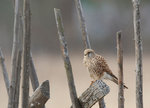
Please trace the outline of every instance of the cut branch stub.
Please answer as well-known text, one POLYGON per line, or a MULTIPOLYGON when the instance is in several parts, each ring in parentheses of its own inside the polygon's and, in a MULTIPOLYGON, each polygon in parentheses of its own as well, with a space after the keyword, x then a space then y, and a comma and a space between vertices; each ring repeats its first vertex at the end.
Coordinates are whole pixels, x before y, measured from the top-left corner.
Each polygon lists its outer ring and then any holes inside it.
POLYGON ((29 107, 27 108, 43 108, 45 104, 50 97, 49 81, 47 80, 45 81, 38 87, 30 98, 29 101, 29 107))
POLYGON ((98 80, 95 82, 84 92, 82 94, 79 98, 80 104, 81 104, 83 108, 91 108, 94 104, 100 100, 106 95, 108 94, 110 90, 108 86, 102 81, 100 80, 98 80))

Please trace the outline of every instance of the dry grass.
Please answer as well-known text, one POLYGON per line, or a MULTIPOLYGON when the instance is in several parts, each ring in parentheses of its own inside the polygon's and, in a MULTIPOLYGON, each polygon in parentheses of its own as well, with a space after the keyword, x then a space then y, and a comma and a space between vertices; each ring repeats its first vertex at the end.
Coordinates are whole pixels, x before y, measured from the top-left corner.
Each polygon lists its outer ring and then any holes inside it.
MULTIPOLYGON (((50 80, 50 86, 51 92, 50 90, 51 95, 51 99, 46 103, 47 108, 58 108, 60 107, 65 108, 69 108, 71 104, 70 98, 69 96, 67 83, 65 71, 63 64, 63 62, 61 56, 53 56, 41 55, 35 57, 33 56, 37 72, 39 77, 40 83, 46 79, 50 80)), ((125 76, 124 80, 129 89, 125 91, 125 107, 130 108, 135 108, 135 84, 134 57, 126 57, 128 56, 124 57, 124 76, 125 76)), ((83 66, 82 61, 82 55, 77 56, 75 55, 76 56, 71 56, 71 59, 73 70, 75 81, 77 92, 79 96, 89 85, 91 80, 87 71, 85 67, 83 66)), ((149 108, 150 106, 149 98, 150 94, 149 92, 150 90, 150 84, 149 86, 150 79, 150 74, 148 70, 150 70, 149 62, 150 60, 149 56, 145 56, 144 61, 143 59, 144 67, 144 106, 145 108, 149 108)), ((118 90, 117 86, 113 83, 109 81, 105 81, 110 87, 111 90, 109 94, 105 97, 105 101, 107 106, 107 108, 117 108, 117 100, 118 90)), ((0 97, 0 108, 6 108, 8 99, 4 83, 1 72, 0 74, 0 92, 1 90, 0 97)), ((117 66, 116 57, 111 57, 110 55, 106 55, 108 62, 108 63, 115 74, 117 75, 117 66)), ((6 61, 8 67, 10 61, 8 61, 10 60, 6 61)), ((98 108, 96 104, 93 108, 98 108)), ((11 68, 7 69, 10 70, 10 69, 11 68)))

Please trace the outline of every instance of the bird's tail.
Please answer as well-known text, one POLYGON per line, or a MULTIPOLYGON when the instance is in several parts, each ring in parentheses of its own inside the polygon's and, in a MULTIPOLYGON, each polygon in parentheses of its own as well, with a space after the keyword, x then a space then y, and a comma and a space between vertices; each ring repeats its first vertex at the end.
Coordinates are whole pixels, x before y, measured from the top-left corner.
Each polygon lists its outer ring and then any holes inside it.
MULTIPOLYGON (((111 80, 118 85, 118 79, 116 78, 112 78, 111 80)), ((124 85, 124 88, 128 89, 128 87, 124 85)))

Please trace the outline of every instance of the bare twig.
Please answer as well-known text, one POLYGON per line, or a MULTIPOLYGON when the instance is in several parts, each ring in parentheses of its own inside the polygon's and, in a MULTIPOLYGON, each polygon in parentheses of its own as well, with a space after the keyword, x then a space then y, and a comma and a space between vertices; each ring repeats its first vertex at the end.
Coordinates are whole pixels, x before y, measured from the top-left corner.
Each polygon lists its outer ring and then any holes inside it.
POLYGON ((63 57, 64 61, 64 66, 65 64, 66 71, 68 82, 69 89, 70 91, 70 95, 73 107, 74 108, 80 108, 79 102, 78 100, 75 86, 74 81, 72 70, 72 69, 68 53, 67 44, 65 40, 64 33, 64 29, 63 25, 62 20, 60 9, 54 9, 56 22, 58 31, 59 39, 61 47, 63 57))
POLYGON ((22 89, 22 108, 27 108, 28 106, 29 90, 29 81, 30 65, 30 47, 31 39, 30 41, 31 37, 30 39, 31 35, 30 37, 31 33, 30 35, 31 20, 30 5, 30 0, 24 0, 24 6, 23 15, 24 19, 23 26, 24 30, 23 28, 23 36, 24 34, 23 41, 23 74, 22 89))
POLYGON ((47 80, 45 81, 38 87, 30 98, 29 100, 29 104, 28 108, 43 108, 45 104, 48 100, 50 97, 50 96, 49 81, 47 80))
POLYGON ((17 55, 19 47, 19 35, 20 31, 21 17, 20 18, 21 14, 19 10, 21 8, 20 4, 20 0, 16 0, 15 2, 14 11, 15 9, 14 14, 14 32, 13 41, 12 56, 11 60, 12 66, 11 81, 9 91, 9 97, 8 104, 8 108, 14 108, 15 106, 14 100, 15 96, 14 98, 15 88, 16 87, 15 83, 16 85, 15 81, 16 79, 14 77, 16 73, 17 69, 17 55))
POLYGON ((9 79, 8 74, 5 63, 4 64, 5 59, 3 55, 1 48, 0 50, 0 64, 3 74, 4 79, 7 92, 8 96, 9 94, 9 79))
POLYGON ((133 15, 134 19, 133 17, 134 27, 134 31, 135 45, 135 49, 136 65, 136 108, 143 108, 143 79, 142 64, 143 66, 142 61, 142 52, 143 54, 142 47, 142 40, 140 26, 141 19, 140 16, 140 0, 135 0, 131 1, 133 2, 133 15))
MULTIPOLYGON (((98 80, 95 82, 84 92, 82 94, 79 98, 81 104, 83 108, 91 108, 95 103, 99 101, 100 102, 101 102, 104 100, 100 101, 99 100, 103 99, 104 96, 108 94, 110 90, 108 86, 103 82, 100 80, 98 80)), ((105 104, 103 104, 104 102, 103 103, 99 105, 102 106, 99 108, 105 108, 105 104)))
POLYGON ((21 63, 22 55, 22 51, 20 51, 18 52, 17 63, 17 68, 15 76, 16 81, 15 82, 15 87, 14 100, 15 105, 14 108, 18 108, 19 103, 19 99, 20 87, 20 82, 21 76, 20 78, 21 72, 21 63))
POLYGON ((89 40, 89 37, 87 31, 85 20, 83 13, 81 2, 80 0, 74 0, 75 2, 76 7, 78 14, 80 22, 80 26, 82 30, 82 36, 85 47, 86 48, 91 48, 89 40))
POLYGON ((123 76, 123 51, 122 46, 121 35, 121 31, 119 32, 117 32, 117 54, 118 68, 118 86, 119 84, 118 89, 118 108, 124 108, 124 91, 123 76))
POLYGON ((11 96, 11 100, 12 98, 11 102, 12 102, 11 106, 9 106, 11 104, 9 104, 8 103, 8 107, 17 108, 18 108, 19 103, 19 99, 20 87, 20 80, 21 66, 21 59, 22 55, 21 57, 22 53, 20 50, 17 55, 17 65, 15 73, 12 74, 13 78, 12 81, 13 79, 14 86, 10 86, 10 89, 8 90, 13 90, 8 92, 12 94, 8 95, 11 96))
POLYGON ((30 54, 30 77, 33 89, 33 91, 35 91, 39 85, 39 81, 37 75, 33 61, 32 56, 32 54, 30 54))

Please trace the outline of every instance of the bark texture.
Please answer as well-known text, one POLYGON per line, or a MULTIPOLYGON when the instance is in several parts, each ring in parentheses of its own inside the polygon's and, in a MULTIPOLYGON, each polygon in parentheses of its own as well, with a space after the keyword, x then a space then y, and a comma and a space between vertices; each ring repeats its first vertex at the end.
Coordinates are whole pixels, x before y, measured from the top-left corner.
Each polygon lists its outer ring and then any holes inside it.
POLYGON ((23 7, 20 4, 21 0, 15 0, 14 11, 14 24, 13 39, 12 51, 11 62, 12 69, 11 72, 12 70, 11 74, 11 78, 9 90, 9 95, 8 104, 8 108, 17 108, 15 104, 16 104, 14 98, 15 100, 15 91, 17 86, 16 83, 16 78, 15 78, 17 71, 17 57, 19 50, 20 46, 19 48, 19 38, 21 37, 20 34, 21 27, 20 29, 21 23, 21 14, 22 16, 20 9, 23 7))
POLYGON ((24 0, 24 6, 23 15, 24 19, 23 24, 23 77, 22 81, 23 79, 22 84, 22 108, 28 108, 29 90, 29 81, 30 65, 30 46, 31 38, 30 34, 31 35, 30 31, 31 25, 31 20, 30 5, 30 0, 24 0))
POLYGON ((141 50, 143 50, 142 45, 141 28, 141 24, 140 11, 140 0, 135 0, 131 1, 133 2, 133 15, 134 31, 135 47, 135 58, 136 62, 135 60, 136 64, 136 108, 143 108, 143 74, 142 70, 143 66, 142 61, 142 55, 143 51, 141 50))
MULTIPOLYGON (((98 80, 95 82, 84 92, 82 94, 79 98, 79 100, 82 106, 82 108, 91 108, 95 103, 99 101, 101 102, 103 102, 99 100, 103 99, 104 96, 108 94, 110 90, 108 86, 102 81, 100 80, 98 80)), ((102 103, 100 106, 103 108, 105 108, 105 104, 102 103)))
POLYGON ((84 16, 83 13, 82 4, 81 6, 81 1, 79 0, 74 0, 75 2, 75 4, 79 18, 80 22, 80 26, 82 31, 82 36, 85 47, 87 50, 87 48, 91 48, 91 47, 88 34, 87 31, 87 29, 84 16))

